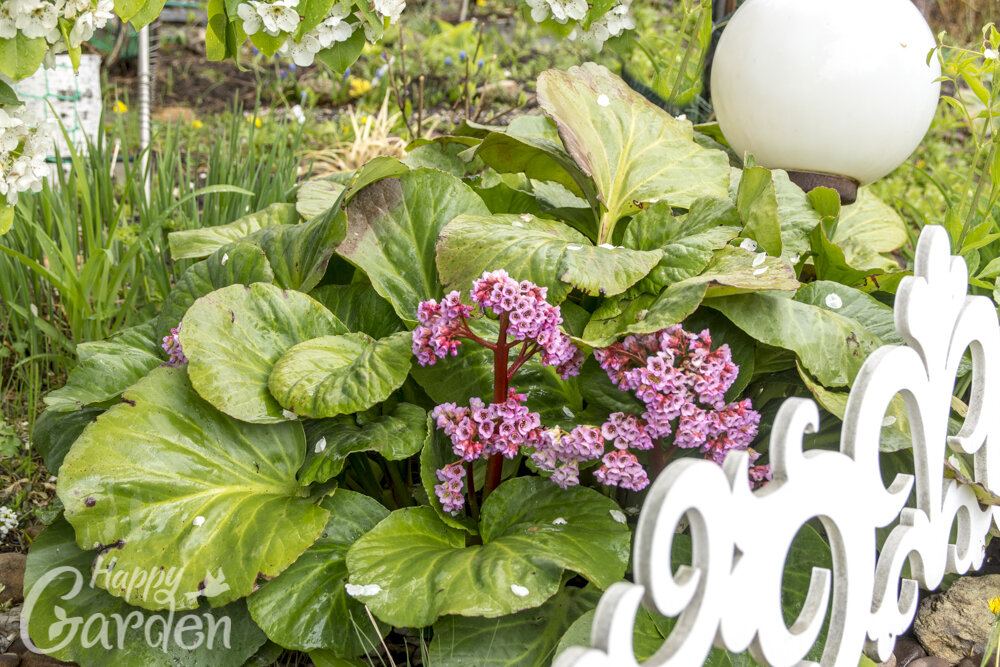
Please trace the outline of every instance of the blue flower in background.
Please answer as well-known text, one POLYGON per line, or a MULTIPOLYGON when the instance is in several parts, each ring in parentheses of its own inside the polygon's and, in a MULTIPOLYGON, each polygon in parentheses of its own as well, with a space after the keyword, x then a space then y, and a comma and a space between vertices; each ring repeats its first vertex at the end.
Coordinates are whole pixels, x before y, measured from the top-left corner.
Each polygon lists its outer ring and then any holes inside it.
POLYGON ((452 65, 452 60, 450 56, 447 56, 444 61, 445 65, 450 66, 452 65))
POLYGON ((461 62, 465 62, 467 58, 467 53, 464 50, 460 51, 459 56, 461 62))
POLYGON ((482 69, 484 65, 484 61, 483 59, 479 59, 477 63, 477 69, 481 70, 482 69))
POLYGON ((350 75, 351 71, 350 67, 347 67, 344 72, 343 77, 342 75, 342 80, 346 80, 350 75))
POLYGON ((295 63, 291 63, 289 66, 289 70, 292 71, 296 70, 296 66, 295 63))

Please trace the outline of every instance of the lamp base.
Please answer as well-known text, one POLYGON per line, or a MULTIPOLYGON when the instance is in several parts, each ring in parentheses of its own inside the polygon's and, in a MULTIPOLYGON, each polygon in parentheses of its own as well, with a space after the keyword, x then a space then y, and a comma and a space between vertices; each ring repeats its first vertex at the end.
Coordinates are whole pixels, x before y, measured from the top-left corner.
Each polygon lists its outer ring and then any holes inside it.
POLYGON ((856 201, 859 186, 859 182, 851 178, 822 173, 790 170, 787 173, 791 181, 807 192, 818 187, 827 187, 837 191, 844 205, 851 204, 856 201))

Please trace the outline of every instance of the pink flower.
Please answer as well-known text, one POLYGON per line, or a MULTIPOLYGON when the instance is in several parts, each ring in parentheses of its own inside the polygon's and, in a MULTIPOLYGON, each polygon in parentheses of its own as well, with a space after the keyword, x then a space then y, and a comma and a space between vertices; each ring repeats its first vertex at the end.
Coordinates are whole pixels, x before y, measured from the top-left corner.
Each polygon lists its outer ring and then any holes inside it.
POLYGON ((171 366, 178 367, 188 362, 183 352, 179 337, 179 333, 181 326, 181 322, 176 327, 171 329, 169 334, 163 338, 161 347, 170 357, 166 364, 171 366))
POLYGON ((440 501, 445 512, 455 515, 459 513, 464 506, 465 500, 463 493, 464 489, 464 479, 466 475, 466 471, 461 463, 454 463, 436 471, 436 475, 441 483, 434 487, 435 493, 440 501))
POLYGON ((618 486, 635 491, 639 491, 645 488, 649 483, 648 476, 633 453, 617 450, 608 453, 602 458, 603 465, 595 473, 595 477, 603 484, 607 486, 618 486))

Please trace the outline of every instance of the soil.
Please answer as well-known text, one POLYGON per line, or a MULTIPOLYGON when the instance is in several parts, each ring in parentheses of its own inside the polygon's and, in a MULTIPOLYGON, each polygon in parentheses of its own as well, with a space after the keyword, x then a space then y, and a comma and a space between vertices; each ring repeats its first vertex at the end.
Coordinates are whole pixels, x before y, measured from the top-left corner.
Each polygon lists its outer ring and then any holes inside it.
MULTIPOLYGON (((257 79, 252 71, 241 71, 232 61, 220 62, 208 62, 200 49, 178 44, 167 43, 160 46, 153 56, 154 79, 151 100, 153 108, 176 107, 188 107, 202 114, 220 113, 232 109, 234 98, 244 107, 253 107, 257 94, 257 79)), ((138 89, 137 78, 137 62, 133 59, 117 61, 108 72, 109 85, 118 88, 125 99, 133 99, 138 89)), ((197 27, 189 29, 198 32, 197 27)), ((201 46, 203 42, 193 42, 201 46)))

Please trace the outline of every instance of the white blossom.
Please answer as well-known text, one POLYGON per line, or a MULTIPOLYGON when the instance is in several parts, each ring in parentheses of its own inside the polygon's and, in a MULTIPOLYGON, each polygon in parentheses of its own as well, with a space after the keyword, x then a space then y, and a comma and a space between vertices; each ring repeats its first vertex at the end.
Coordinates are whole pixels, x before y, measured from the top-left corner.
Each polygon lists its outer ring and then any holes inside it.
POLYGON ((321 49, 319 40, 310 32, 302 36, 301 40, 297 43, 290 35, 279 49, 280 53, 291 57, 297 66, 308 66, 313 64, 315 56, 321 49))
POLYGON ((374 8, 377 13, 384 18, 389 18, 391 24, 396 22, 399 18, 406 5, 405 0, 374 0, 374 8))
POLYGON ((1000 51, 993 49, 988 48, 984 50, 984 58, 988 60, 1000 60, 1000 51))
POLYGON ((272 36, 277 36, 283 33, 290 33, 295 31, 300 20, 299 14, 295 10, 299 0, 276 0, 272 4, 256 3, 256 8, 262 22, 264 31, 272 36))
POLYGON ((16 20, 16 15, 14 9, 14 3, 6 2, 0 2, 0 38, 6 39, 10 39, 15 37, 17 33, 16 20))
POLYGON ((260 31, 262 27, 262 23, 256 8, 257 3, 241 3, 237 8, 237 13, 239 17, 243 22, 242 29, 248 35, 253 35, 260 31))
POLYGON ((16 26, 28 38, 48 37, 52 31, 57 29, 58 25, 59 12, 56 5, 44 0, 38 0, 31 3, 20 2, 21 9, 16 18, 16 26))
POLYGON ((17 516, 15 512, 6 506, 0 507, 0 538, 5 538, 9 532, 17 526, 17 516))

